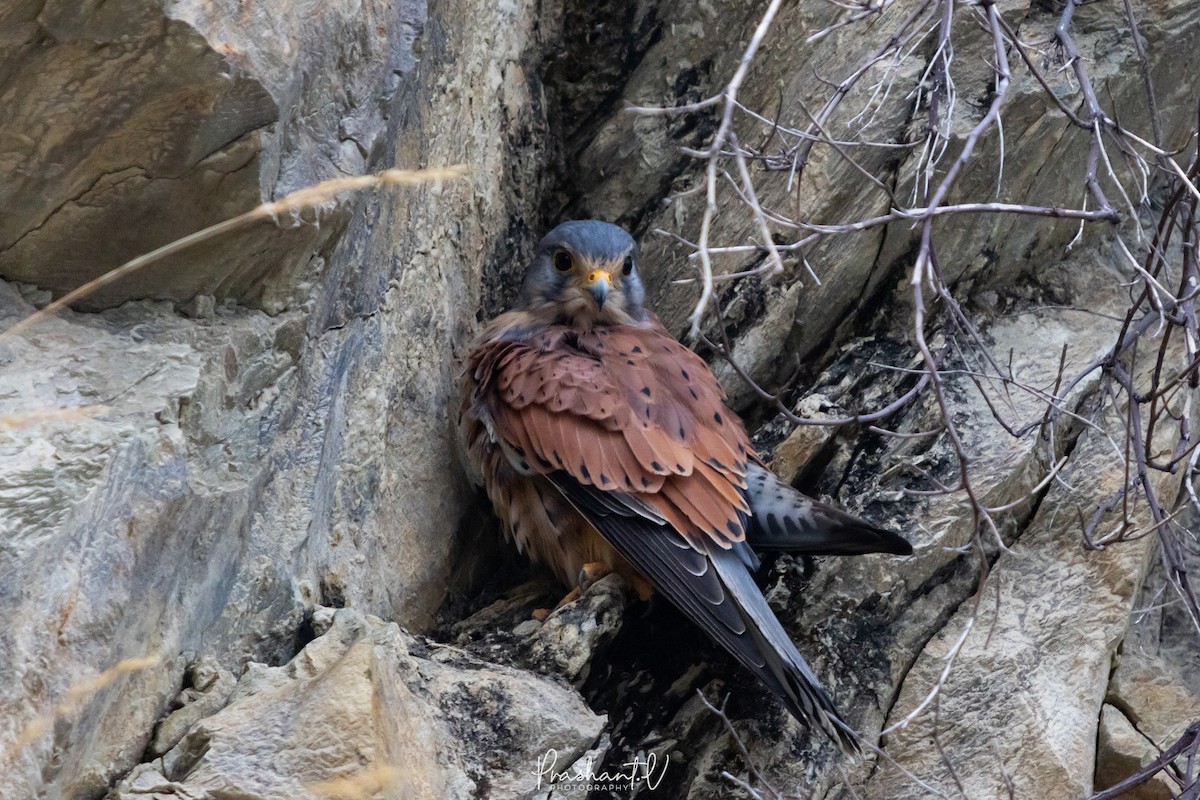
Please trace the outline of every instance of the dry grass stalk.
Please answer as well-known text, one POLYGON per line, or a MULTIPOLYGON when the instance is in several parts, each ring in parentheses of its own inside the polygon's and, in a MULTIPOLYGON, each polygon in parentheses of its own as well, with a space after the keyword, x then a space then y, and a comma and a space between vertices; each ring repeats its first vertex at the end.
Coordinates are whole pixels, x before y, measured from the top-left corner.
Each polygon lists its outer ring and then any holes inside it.
POLYGON ((61 421, 76 421, 101 415, 109 410, 108 406, 98 404, 92 405, 54 409, 50 408, 14 413, 0 414, 0 430, 21 428, 28 427, 46 422, 61 421))
POLYGON ((465 164, 419 170, 393 169, 370 175, 332 179, 293 192, 279 200, 262 204, 248 212, 179 239, 134 259, 75 289, 0 333, 0 341, 21 333, 33 325, 97 291, 155 262, 200 243, 262 221, 278 221, 281 217, 290 216, 335 200, 348 193, 387 186, 413 186, 436 181, 456 179, 468 175, 465 164))
POLYGON ((313 795, 331 800, 352 800, 358 798, 369 798, 380 792, 386 791, 396 786, 400 778, 400 770, 393 766, 381 764, 343 778, 332 779, 307 787, 313 795))
POLYGON ((120 676, 154 666, 160 663, 161 659, 155 656, 146 656, 125 659, 95 676, 76 683, 69 687, 63 700, 58 703, 51 713, 39 716, 28 723, 17 739, 17 749, 26 747, 48 732, 56 721, 70 714, 77 709, 89 698, 110 685, 120 676))

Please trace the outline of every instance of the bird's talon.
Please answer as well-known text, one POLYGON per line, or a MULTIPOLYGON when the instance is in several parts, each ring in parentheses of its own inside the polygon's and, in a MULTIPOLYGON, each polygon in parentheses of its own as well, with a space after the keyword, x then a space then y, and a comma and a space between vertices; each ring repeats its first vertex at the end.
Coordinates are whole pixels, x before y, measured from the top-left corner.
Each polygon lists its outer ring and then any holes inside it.
POLYGON ((579 592, 586 591, 593 585, 611 572, 610 568, 602 562, 586 562, 581 568, 577 579, 578 587, 579 592))
POLYGON ((532 611, 531 618, 539 622, 544 622, 551 614, 553 610, 546 608, 539 608, 532 611))

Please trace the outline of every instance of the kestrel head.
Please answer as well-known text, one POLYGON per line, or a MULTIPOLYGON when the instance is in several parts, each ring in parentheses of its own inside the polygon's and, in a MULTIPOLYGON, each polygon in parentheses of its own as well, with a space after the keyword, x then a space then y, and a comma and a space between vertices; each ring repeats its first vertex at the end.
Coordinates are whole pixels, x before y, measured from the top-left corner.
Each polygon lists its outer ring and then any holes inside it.
POLYGON ((549 232, 541 241, 524 283, 520 308, 546 316, 554 322, 588 328, 596 324, 637 324, 646 318, 644 303, 645 292, 638 270, 636 244, 628 233, 615 225, 593 220, 581 220, 562 223, 549 232))

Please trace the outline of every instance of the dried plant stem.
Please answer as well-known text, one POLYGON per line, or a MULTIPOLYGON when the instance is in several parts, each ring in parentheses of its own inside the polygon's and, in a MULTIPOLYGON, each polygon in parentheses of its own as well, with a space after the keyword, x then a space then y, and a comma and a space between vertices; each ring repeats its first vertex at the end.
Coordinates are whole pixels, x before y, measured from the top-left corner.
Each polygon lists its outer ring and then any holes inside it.
MULTIPOLYGON (((995 0, 929 0, 911 7, 873 51, 852 66, 841 82, 819 80, 829 93, 811 106, 781 90, 778 114, 764 115, 737 100, 751 62, 780 6, 772 2, 757 26, 733 80, 723 91, 688 107, 630 109, 638 113, 702 113, 721 108, 716 134, 701 148, 682 151, 697 160, 706 204, 696 237, 661 230, 685 249, 697 276, 679 281, 701 287, 688 321, 694 337, 710 308, 720 321, 703 341, 731 364, 759 398, 795 425, 861 426, 879 435, 940 442, 957 461, 952 481, 914 467, 924 484, 904 489, 909 496, 957 494, 971 511, 972 539, 960 549, 987 554, 1006 550, 996 519, 1035 502, 1057 483, 1070 491, 1071 456, 1064 452, 1060 419, 1108 444, 1125 468, 1124 487, 1080 518, 1081 546, 1100 549, 1154 534, 1171 588, 1200 631, 1200 611, 1184 557, 1190 541, 1181 526, 1185 503, 1200 514, 1196 480, 1200 457, 1200 326, 1196 309, 1200 296, 1200 118, 1187 138, 1190 162, 1166 143, 1146 50, 1139 33, 1132 0, 1124 0, 1124 18, 1139 69, 1147 116, 1118 121, 1118 108, 1106 109, 1075 39, 1076 15, 1088 0, 1064 0, 1039 45, 1023 42, 995 0), (913 310, 908 335, 919 364, 894 402, 850 416, 810 419, 794 414, 795 392, 758 385, 735 358, 716 286, 804 267, 816 278, 810 259, 816 247, 885 226, 915 229, 908 285, 913 310), (955 283, 943 272, 938 245, 948 217, 979 214, 1079 221, 1071 249, 1099 222, 1113 237, 1110 251, 1126 274, 1129 302, 1109 351, 1076 367, 1062 347, 1053 379, 1037 385, 1015 373, 1012 353, 1000 357, 960 304, 955 283), (1008 105, 1014 66, 1023 72, 1050 112, 1087 137, 1078 152, 1078 185, 1070 188, 1071 202, 1005 203, 1004 160, 1012 144, 1008 105), (1017 440, 1037 434, 1046 449, 1042 474, 1020 497, 987 505, 974 456, 955 422, 956 400, 950 389, 973 385, 1000 429, 1017 440), (889 200, 886 212, 829 220, 806 216, 800 199, 815 183, 805 174, 815 147, 846 163, 858 189, 889 200), (897 143, 865 132, 881 112, 902 64, 924 58, 908 100, 916 135, 897 143), (913 169, 912 200, 897 203, 899 178, 866 166, 862 148, 895 148, 913 169), (962 177, 982 146, 994 140, 1000 164, 986 197, 967 196, 962 177), (978 112, 960 99, 954 80, 965 74, 955 65, 968 58, 986 61, 991 74, 978 112), (874 75, 866 104, 843 128, 833 115, 868 74, 874 75), (920 419, 918 433, 869 425, 902 414, 923 401, 935 420, 920 419), (787 209, 754 183, 780 171, 794 208, 787 209), (978 25, 984 38, 971 37, 971 52, 956 47, 964 21, 978 25), (741 241, 719 242, 719 215, 742 215, 723 229, 740 231, 741 241), (1152 197, 1167 197, 1153 231, 1143 230, 1152 197), (717 179, 727 180, 736 198, 717 209, 717 179), (735 130, 735 109, 765 135, 755 136, 735 130), (1172 508, 1162 473, 1176 475, 1177 498, 1172 508), (1067 91, 1045 64, 1056 59, 1069 82, 1067 91), (1034 414, 1016 401, 1018 394, 1037 400, 1034 414), (1121 427, 1101 424, 1118 408, 1121 427), (727 271, 716 268, 721 256, 734 263, 727 271), (996 547, 983 548, 986 534, 996 547)), ((831 0, 851 12, 807 40, 814 47, 840 30, 886 15, 892 4, 870 0, 831 0)), ((887 729, 895 732, 923 715, 933 715, 937 746, 940 692, 973 626, 968 624, 955 643, 937 685, 913 712, 887 729)), ((991 561, 981 557, 976 613, 991 561)), ((987 273, 968 279, 980 285, 987 273)))
POLYGON ((147 656, 124 659, 112 667, 92 677, 76 683, 69 687, 63 700, 57 704, 51 713, 33 719, 22 731, 15 742, 18 750, 31 744, 51 729, 56 721, 65 717, 74 712, 89 698, 110 685, 121 676, 155 666, 162 660, 155 656, 147 656))
POLYGON ((386 765, 378 765, 342 778, 331 779, 306 787, 309 792, 317 797, 329 800, 356 800, 360 798, 372 798, 381 792, 385 793, 397 786, 401 777, 401 771, 394 766, 386 765))
POLYGON ((468 173, 464 165, 414 170, 393 169, 370 175, 332 179, 291 193, 279 200, 262 204, 250 211, 179 239, 136 258, 82 285, 0 333, 0 341, 20 334, 32 326, 93 293, 164 258, 204 242, 263 221, 276 221, 280 218, 323 205, 349 193, 387 186, 413 186, 435 181, 462 178, 468 173))
POLYGON ((74 422, 83 419, 101 415, 109 411, 109 407, 101 404, 54 409, 38 409, 30 411, 0 414, 0 430, 22 428, 47 422, 62 421, 69 421, 74 422))

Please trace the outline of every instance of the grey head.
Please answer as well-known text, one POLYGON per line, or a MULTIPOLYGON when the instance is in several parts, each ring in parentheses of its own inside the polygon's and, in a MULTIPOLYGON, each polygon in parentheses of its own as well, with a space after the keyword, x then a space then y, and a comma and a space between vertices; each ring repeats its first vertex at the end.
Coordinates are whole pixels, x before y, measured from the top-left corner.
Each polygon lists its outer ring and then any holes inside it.
POLYGON ((597 220, 577 220, 563 223, 551 230, 541 241, 525 279, 519 308, 552 317, 556 321, 588 327, 598 324, 634 324, 646 320, 644 304, 645 292, 639 272, 637 247, 632 237, 621 227, 597 220))

